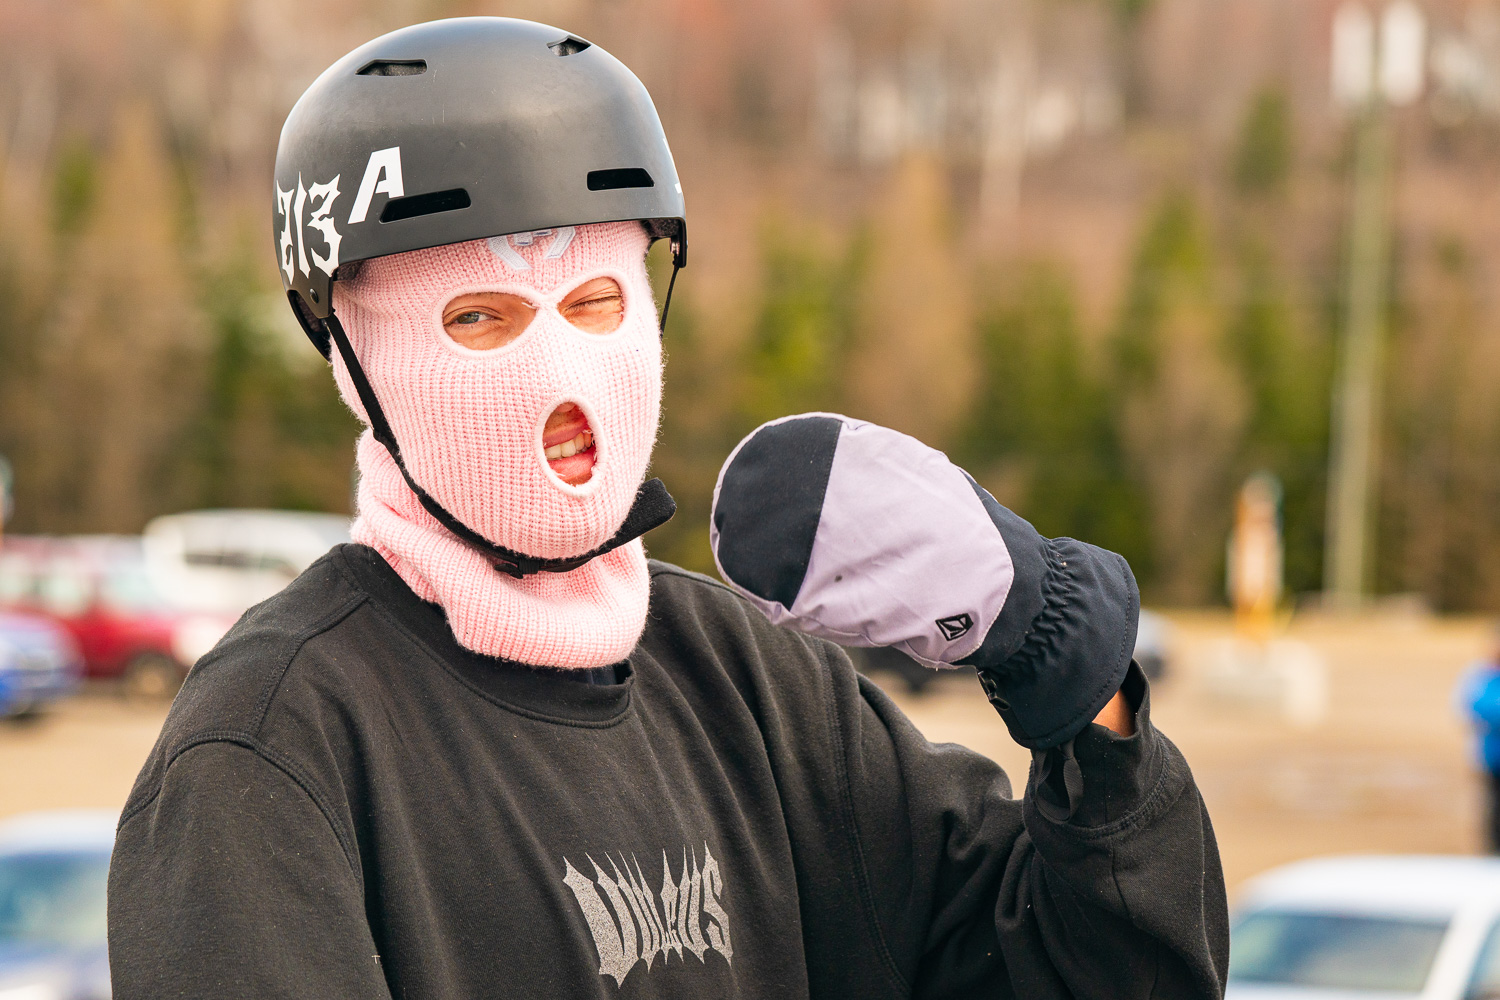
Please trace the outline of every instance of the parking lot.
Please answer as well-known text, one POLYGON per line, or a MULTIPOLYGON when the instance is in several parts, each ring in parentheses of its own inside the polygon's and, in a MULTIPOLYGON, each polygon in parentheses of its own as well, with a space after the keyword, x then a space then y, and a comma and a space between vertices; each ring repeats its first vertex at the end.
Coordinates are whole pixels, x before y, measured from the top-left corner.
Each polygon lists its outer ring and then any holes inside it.
MULTIPOLYGON (((1277 863, 1306 856, 1349 851, 1470 852, 1478 847, 1479 786, 1467 762, 1464 730, 1452 707, 1451 688, 1464 667, 1483 647, 1488 626, 1479 620, 1439 621, 1397 615, 1349 620, 1302 619, 1291 633, 1314 646, 1329 662, 1331 686, 1330 712, 1321 724, 1305 731, 1261 712, 1215 702, 1205 695, 1198 670, 1209 644, 1228 633, 1227 617, 1215 614, 1176 615, 1175 671, 1153 691, 1155 721, 1187 754, 1208 801, 1231 886, 1277 863)), ((35 809, 77 806, 120 807, 165 715, 165 706, 126 702, 109 689, 97 688, 69 701, 41 720, 0 725, 0 817, 35 809)), ((1020 786, 1029 755, 1012 744, 972 678, 946 677, 919 696, 908 695, 894 678, 881 679, 930 739, 963 743, 1000 760, 1020 786)))

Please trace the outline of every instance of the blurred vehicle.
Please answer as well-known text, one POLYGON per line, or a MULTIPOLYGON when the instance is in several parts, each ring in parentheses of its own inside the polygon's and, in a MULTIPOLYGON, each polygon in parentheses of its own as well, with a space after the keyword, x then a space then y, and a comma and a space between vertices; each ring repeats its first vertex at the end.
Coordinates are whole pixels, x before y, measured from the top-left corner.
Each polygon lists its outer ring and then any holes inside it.
POLYGON ((47 616, 67 628, 79 645, 88 678, 120 679, 126 692, 141 697, 166 697, 175 692, 193 663, 207 653, 246 609, 277 592, 335 544, 349 541, 348 519, 335 515, 281 511, 229 510, 189 512, 154 519, 143 536, 6 537, 0 551, 0 608, 47 616))
MULTIPOLYGON (((199 612, 237 618, 245 610, 277 593, 334 545, 350 542, 348 519, 339 515, 275 510, 206 510, 158 517, 147 525, 144 535, 146 562, 152 581, 175 606, 199 612)), ((215 634, 200 655, 220 637, 215 634)))
POLYGON ((106 943, 106 885, 117 814, 105 811, 78 810, 29 814, 0 822, 0 1000, 107 1000, 111 996, 106 943))
POLYGON ((1134 659, 1148 679, 1155 681, 1165 676, 1168 670, 1171 629, 1170 623, 1160 614, 1142 608, 1139 613, 1139 621, 1134 654, 1134 659))
POLYGON ((231 622, 187 612, 173 605, 148 577, 141 539, 127 536, 8 536, 0 550, 0 608, 47 616, 67 629, 79 645, 87 678, 120 679, 127 693, 144 697, 165 697, 174 692, 199 653, 197 634, 206 629, 221 634, 231 622))
POLYGON ((66 630, 46 618, 30 615, 0 612, 0 718, 26 717, 37 714, 48 705, 76 690, 83 671, 83 664, 76 643, 66 630))
MULTIPOLYGON (((896 649, 889 647, 850 647, 846 649, 858 671, 866 674, 882 671, 896 674, 913 694, 919 693, 941 673, 926 667, 896 649)), ((1157 680, 1167 673, 1170 624, 1160 614, 1141 609, 1134 658, 1149 679, 1157 680)), ((963 667, 962 671, 972 673, 972 667, 963 667)))
POLYGON ((1417 856, 1350 856, 1304 861, 1276 869, 1247 884, 1233 920, 1227 1000, 1493 1000, 1500 997, 1500 858, 1417 856))

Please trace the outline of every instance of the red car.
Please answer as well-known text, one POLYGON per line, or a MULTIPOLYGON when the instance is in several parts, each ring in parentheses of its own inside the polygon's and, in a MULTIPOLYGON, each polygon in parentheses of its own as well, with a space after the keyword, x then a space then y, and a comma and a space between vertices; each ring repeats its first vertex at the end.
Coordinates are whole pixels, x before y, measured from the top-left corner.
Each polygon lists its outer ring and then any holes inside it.
POLYGON ((85 677, 119 680, 128 694, 146 697, 165 697, 175 692, 190 665, 177 653, 185 634, 195 629, 195 618, 170 608, 153 588, 146 573, 139 537, 103 536, 52 537, 7 535, 0 546, 0 610, 18 610, 44 615, 62 624, 75 638, 83 654, 85 677))

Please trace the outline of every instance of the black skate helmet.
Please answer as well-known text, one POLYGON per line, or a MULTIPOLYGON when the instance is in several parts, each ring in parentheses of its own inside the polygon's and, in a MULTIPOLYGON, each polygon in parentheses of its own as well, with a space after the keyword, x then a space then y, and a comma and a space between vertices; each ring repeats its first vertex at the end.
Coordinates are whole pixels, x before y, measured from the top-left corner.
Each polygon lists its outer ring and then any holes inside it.
POLYGON ((332 307, 332 283, 354 263, 375 257, 518 232, 617 221, 641 221, 652 238, 670 239, 675 272, 687 262, 684 200, 670 149, 650 96, 631 71, 603 49, 558 28, 511 18, 473 17, 432 21, 391 32, 353 50, 325 71, 296 102, 283 127, 276 156, 273 222, 281 278, 298 321, 326 359, 338 348, 379 441, 387 448, 424 507, 455 535, 483 553, 498 570, 513 575, 573 569, 663 523, 676 508, 658 479, 646 483, 619 533, 601 548, 574 558, 542 560, 496 546, 455 519, 410 477, 386 418, 332 307))

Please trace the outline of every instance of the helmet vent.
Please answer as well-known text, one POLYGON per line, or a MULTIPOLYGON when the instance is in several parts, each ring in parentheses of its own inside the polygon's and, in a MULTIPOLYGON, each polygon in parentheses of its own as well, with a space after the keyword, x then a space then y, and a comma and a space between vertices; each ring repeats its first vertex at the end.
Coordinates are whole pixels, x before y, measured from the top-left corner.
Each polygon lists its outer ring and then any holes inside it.
POLYGON ((397 76, 413 76, 425 73, 428 67, 426 60, 373 60, 357 71, 357 75, 390 77, 397 76))
POLYGON ((558 41, 548 44, 548 48, 554 51, 557 56, 563 57, 572 55, 591 47, 591 43, 570 35, 558 41))
POLYGON ((590 171, 587 176, 587 186, 589 190, 596 191, 629 188, 645 188, 654 187, 654 182, 650 174, 643 168, 621 168, 590 171))
POLYGON ((472 202, 466 189, 458 188, 387 200, 379 218, 380 223, 386 223, 444 212, 468 208, 472 202))

